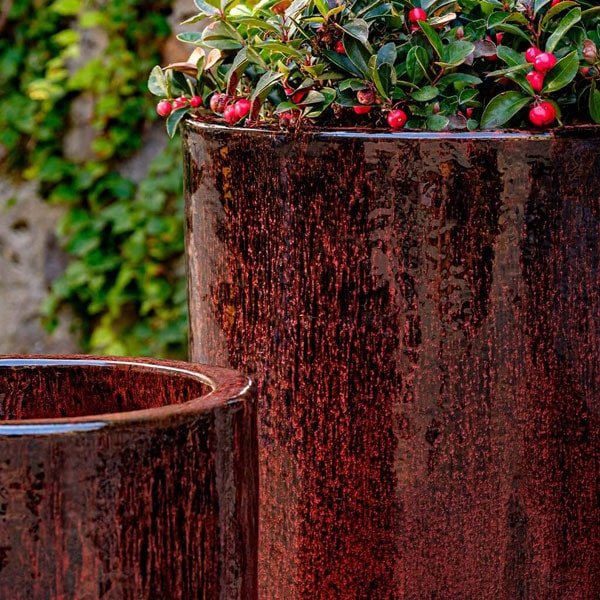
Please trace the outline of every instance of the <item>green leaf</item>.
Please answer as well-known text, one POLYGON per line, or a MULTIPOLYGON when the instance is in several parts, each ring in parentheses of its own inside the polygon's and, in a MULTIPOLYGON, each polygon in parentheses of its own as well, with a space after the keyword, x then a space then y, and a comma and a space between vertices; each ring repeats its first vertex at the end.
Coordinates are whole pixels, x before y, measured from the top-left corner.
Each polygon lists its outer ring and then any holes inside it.
POLYGON ((420 46, 413 46, 409 51, 406 58, 406 68, 408 77, 412 83, 417 84, 426 76, 429 58, 426 49, 420 46))
POLYGON ((424 87, 412 93, 411 96, 414 100, 421 102, 426 102, 431 100, 438 96, 439 92, 438 88, 431 86, 424 86, 424 87))
POLYGON ((172 138, 175 134, 178 126, 181 120, 189 111, 189 107, 183 107, 174 111, 167 117, 166 122, 166 127, 168 135, 172 138))
POLYGON ((545 49, 546 52, 552 53, 560 40, 568 30, 581 20, 581 7, 576 7, 571 10, 563 17, 558 25, 546 42, 545 49))
POLYGON ((577 52, 573 51, 558 61, 555 67, 545 76, 543 91, 549 93, 554 92, 565 87, 574 80, 579 68, 579 61, 577 57, 577 52))
POLYGON ((590 115, 592 119, 595 123, 600 124, 600 91, 596 87, 596 83, 597 82, 593 81, 592 86, 590 90, 589 105, 589 109, 590 115))
POLYGON ((264 50, 268 50, 269 53, 280 53, 286 56, 293 56, 297 58, 302 58, 302 53, 300 52, 290 44, 285 44, 280 42, 274 41, 267 41, 256 44, 256 47, 264 50))
POLYGON ((440 59, 442 59, 444 50, 443 44, 441 39, 435 30, 425 21, 418 21, 419 26, 425 35, 436 53, 440 59))
POLYGON ((497 25, 494 30, 503 32, 508 33, 517 37, 520 37, 529 43, 531 38, 518 26, 507 23, 497 25))
POLYGON ((354 78, 350 79, 345 79, 339 83, 339 91, 345 91, 349 89, 355 92, 360 90, 367 89, 369 86, 361 79, 354 78))
POLYGON ((493 12, 488 18, 486 24, 487 29, 494 29, 498 26, 506 21, 510 15, 510 13, 504 12, 493 12))
POLYGON ((164 98, 168 98, 168 91, 167 80, 163 71, 161 67, 157 65, 152 70, 149 77, 148 82, 148 88, 151 93, 159 97, 164 98))
POLYGON ((279 34, 279 29, 272 24, 264 20, 253 17, 251 17, 244 15, 239 16, 231 19, 232 22, 240 23, 247 27, 252 27, 257 29, 261 31, 268 31, 279 34))
POLYGON ((314 3, 316 7, 320 14, 324 17, 326 17, 329 11, 329 8, 326 0, 314 0, 314 3))
POLYGON ((54 12, 62 16, 76 16, 81 12, 82 8, 82 0, 57 0, 51 4, 50 9, 54 12))
POLYGON ((251 119, 256 119, 256 118, 264 100, 271 90, 279 81, 283 77, 283 73, 272 71, 266 71, 258 81, 250 98, 252 103, 251 112, 251 119))
POLYGON ((438 87, 443 89, 451 85, 457 87, 476 86, 481 84, 482 80, 478 77, 465 73, 451 73, 441 78, 438 82, 438 87))
POLYGON ((220 50, 236 50, 242 47, 240 43, 232 39, 220 38, 211 38, 213 39, 204 40, 203 43, 204 46, 220 50))
POLYGON ((204 41, 225 39, 237 41, 240 46, 240 36, 236 29, 228 23, 221 21, 213 21, 202 31, 202 38, 204 41))
POLYGON ((355 38, 350 37, 346 37, 344 41, 347 56, 354 66, 366 77, 370 77, 370 74, 368 65, 371 55, 365 46, 355 38))
POLYGON ((448 127, 449 121, 448 117, 439 114, 437 115, 432 115, 428 116, 426 125, 428 130, 435 131, 443 131, 448 127))
POLYGON ((482 129, 492 129, 500 127, 506 123, 531 101, 531 98, 517 91, 507 91, 496 96, 488 103, 483 112, 480 125, 482 129))
POLYGON ((356 39, 364 45, 368 45, 369 25, 367 22, 362 19, 355 19, 346 25, 342 27, 343 31, 352 37, 356 39))
POLYGON ((177 35, 177 39, 180 41, 197 45, 201 45, 203 36, 201 32, 184 32, 177 35))
POLYGON ((513 66, 526 65, 528 64, 522 54, 518 52, 507 46, 501 45, 497 47, 497 54, 498 58, 508 65, 512 67, 513 66))
POLYGON ((331 50, 324 50, 323 53, 326 58, 338 67, 356 77, 363 75, 359 69, 357 69, 347 56, 336 52, 331 50))
POLYGON ((394 65, 397 55, 396 47, 393 42, 389 42, 380 48, 377 54, 377 65, 380 66, 384 64, 394 65))
POLYGON ((472 43, 465 41, 459 40, 444 46, 442 59, 437 64, 442 66, 453 67, 457 66, 465 62, 466 58, 474 51, 475 47, 472 43))
POLYGON ((511 66, 505 68, 492 71, 487 74, 488 77, 493 77, 497 78, 505 76, 517 72, 523 72, 531 70, 531 65, 527 63, 525 63, 511 66))
POLYGON ((194 3, 202 15, 211 16, 215 16, 219 15, 219 10, 217 7, 213 6, 204 0, 194 0, 194 3))
POLYGON ((292 4, 286 9, 285 13, 286 17, 291 18, 295 18, 304 11, 306 7, 310 4, 311 0, 293 0, 292 4))
POLYGON ((536 14, 547 4, 551 2, 551 0, 535 0, 534 5, 534 14, 536 14))
POLYGON ((227 86, 227 94, 234 95, 236 87, 241 76, 249 62, 246 48, 242 48, 236 55, 226 76, 227 86))
POLYGON ((392 82, 395 75, 392 64, 386 63, 378 67, 377 64, 377 56, 373 55, 369 61, 369 67, 371 78, 375 85, 379 93, 383 98, 388 99, 390 91, 393 86, 392 82))
MULTIPOLYGON (((546 27, 550 20, 557 16, 560 13, 572 7, 577 6, 577 2, 566 0, 564 0, 549 8, 540 23, 540 27, 542 31, 546 31, 546 27)), ((582 15, 583 18, 583 12, 582 15)))

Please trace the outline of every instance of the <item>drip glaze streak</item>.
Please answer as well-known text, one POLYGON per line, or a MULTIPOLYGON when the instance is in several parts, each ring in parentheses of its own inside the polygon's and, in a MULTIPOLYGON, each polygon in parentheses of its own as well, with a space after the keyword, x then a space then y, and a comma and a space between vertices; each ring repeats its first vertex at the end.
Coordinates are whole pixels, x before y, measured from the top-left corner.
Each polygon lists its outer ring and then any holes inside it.
POLYGON ((253 391, 245 377, 228 370, 176 362, 133 359, 91 359, 87 357, 0 357, 0 598, 9 600, 256 600, 257 475, 253 391))
POLYGON ((409 135, 332 135, 306 132, 293 135, 221 128, 188 122, 183 129, 187 154, 187 225, 193 360, 233 365, 255 376, 259 389, 261 495, 259 567, 260 600, 517 600, 596 599, 600 589, 600 511, 599 507, 600 415, 600 134, 597 129, 556 134, 409 135))

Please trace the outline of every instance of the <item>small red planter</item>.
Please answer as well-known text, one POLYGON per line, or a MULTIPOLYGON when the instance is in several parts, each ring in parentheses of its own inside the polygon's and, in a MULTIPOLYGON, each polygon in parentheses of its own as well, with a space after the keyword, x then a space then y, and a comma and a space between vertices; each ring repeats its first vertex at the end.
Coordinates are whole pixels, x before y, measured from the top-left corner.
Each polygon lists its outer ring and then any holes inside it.
POLYGON ((257 470, 254 391, 247 378, 231 370, 167 361, 113 358, 0 356, 0 491, 0 597, 15 600, 84 600, 195 599, 246 600, 256 598, 257 470))

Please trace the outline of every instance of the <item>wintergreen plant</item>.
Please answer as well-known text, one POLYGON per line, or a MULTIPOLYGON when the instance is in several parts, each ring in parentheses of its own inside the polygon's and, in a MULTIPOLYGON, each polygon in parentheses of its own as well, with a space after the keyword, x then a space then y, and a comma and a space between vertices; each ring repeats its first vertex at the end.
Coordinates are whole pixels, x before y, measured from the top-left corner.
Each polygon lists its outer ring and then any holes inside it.
POLYGON ((153 68, 148 89, 161 98, 156 110, 167 119, 167 130, 173 135, 181 118, 189 112, 202 121, 224 120, 231 125, 277 124, 285 128, 315 125, 331 127, 404 127, 437 131, 537 127, 600 122, 600 7, 591 2, 567 0, 423 0, 416 2, 390 0, 262 0, 253 6, 236 0, 195 0, 199 13, 185 23, 198 25, 198 31, 183 32, 178 38, 197 47, 188 62, 153 68))

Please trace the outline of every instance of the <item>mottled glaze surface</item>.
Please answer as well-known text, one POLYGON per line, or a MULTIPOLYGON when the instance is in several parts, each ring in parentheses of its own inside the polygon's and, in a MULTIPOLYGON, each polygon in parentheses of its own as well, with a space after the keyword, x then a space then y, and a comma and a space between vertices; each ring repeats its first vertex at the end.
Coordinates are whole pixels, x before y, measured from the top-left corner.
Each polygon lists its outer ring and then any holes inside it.
POLYGON ((187 123, 182 133, 186 155, 187 239, 193 360, 234 366, 255 376, 259 389, 260 517, 259 579, 261 600, 590 600, 600 597, 600 253, 600 129, 593 128, 549 134, 507 134, 447 135, 253 132, 187 123))
POLYGON ((256 598, 257 472, 254 390, 246 377, 230 370, 179 362, 115 358, 25 356, 0 358, 0 598, 14 600, 244 600, 256 598))

